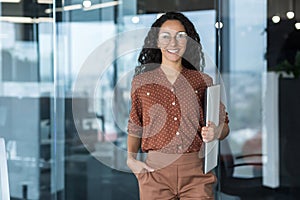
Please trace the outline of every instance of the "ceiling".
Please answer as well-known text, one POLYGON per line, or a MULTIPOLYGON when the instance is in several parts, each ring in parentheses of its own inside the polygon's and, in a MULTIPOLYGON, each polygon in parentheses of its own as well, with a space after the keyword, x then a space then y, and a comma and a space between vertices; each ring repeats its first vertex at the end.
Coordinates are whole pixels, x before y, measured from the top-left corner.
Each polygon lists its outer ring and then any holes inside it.
MULTIPOLYGON (((137 4, 133 7, 137 10, 133 11, 140 14, 145 13, 154 13, 170 11, 178 10, 182 11, 199 10, 205 10, 214 8, 214 0, 127 0, 125 5, 132 4, 137 4)), ((7 3, 4 1, 12 1, 10 0, 0 0, 1 4, 1 16, 7 16, 30 17, 51 17, 51 13, 46 14, 45 9, 52 9, 51 0, 22 0, 18 3, 7 3), (47 4, 40 2, 51 2, 47 4)), ((76 5, 82 5, 83 0, 65 0, 65 6, 76 5)), ((112 2, 111 0, 91 0, 92 5, 97 4, 112 2)), ((62 1, 56 1, 56 7, 61 8, 62 1)), ((83 9, 77 9, 70 12, 83 12, 83 9)), ((86 10, 86 12, 92 12, 87 10, 86 10)), ((122 3, 125 4, 125 1, 122 3)))
MULTIPOLYGON (((176 10, 185 11, 215 9, 217 0, 123 0, 122 9, 124 15, 131 14, 157 13, 176 10)), ((53 9, 52 0, 0 0, 1 11, 0 16, 31 17, 31 18, 48 17, 52 17, 52 12, 44 12, 48 9, 53 9), (19 1, 19 3, 6 3, 6 1, 19 1)), ((294 10, 297 18, 300 18, 300 0, 266 0, 268 4, 268 18, 270 19, 273 15, 278 14, 284 19, 285 18, 285 13, 290 9, 294 10)), ((92 21, 111 20, 111 18, 105 18, 108 12, 103 12, 106 14, 101 14, 102 10, 114 9, 115 6, 108 7, 91 10, 85 10, 81 8, 71 11, 67 11, 64 13, 71 13, 74 21, 92 21)), ((57 10, 62 9, 62 2, 64 2, 64 6, 78 5, 82 7, 83 0, 55 0, 57 10)), ((91 0, 92 5, 106 4, 110 2, 120 2, 122 1, 104 0, 91 0)), ((230 0, 223 0, 219 1, 224 4, 230 0)))
POLYGON ((300 19, 300 0, 268 0, 268 18, 272 18, 275 15, 280 15, 281 18, 286 18, 286 12, 292 10, 290 11, 294 11, 295 14, 297 19, 300 19))

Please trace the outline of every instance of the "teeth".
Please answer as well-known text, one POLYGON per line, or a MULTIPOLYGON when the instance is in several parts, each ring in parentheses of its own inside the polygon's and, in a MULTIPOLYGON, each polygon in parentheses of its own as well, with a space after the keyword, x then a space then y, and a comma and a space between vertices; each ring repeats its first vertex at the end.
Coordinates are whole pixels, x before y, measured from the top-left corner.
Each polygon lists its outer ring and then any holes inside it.
POLYGON ((172 53, 176 53, 180 50, 167 50, 168 52, 172 53))

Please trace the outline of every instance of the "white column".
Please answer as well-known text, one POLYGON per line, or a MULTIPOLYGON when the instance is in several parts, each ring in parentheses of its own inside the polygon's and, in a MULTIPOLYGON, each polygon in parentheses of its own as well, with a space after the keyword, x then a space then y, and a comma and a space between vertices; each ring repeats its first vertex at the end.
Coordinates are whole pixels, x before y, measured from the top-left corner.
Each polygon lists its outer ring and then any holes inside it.
POLYGON ((263 185, 269 187, 274 188, 279 187, 280 182, 279 177, 280 177, 279 164, 279 115, 279 109, 278 96, 279 98, 278 89, 278 75, 274 72, 268 72, 265 78, 263 78, 264 83, 263 86, 263 96, 262 94, 263 102, 263 132, 262 136, 263 164, 263 185))

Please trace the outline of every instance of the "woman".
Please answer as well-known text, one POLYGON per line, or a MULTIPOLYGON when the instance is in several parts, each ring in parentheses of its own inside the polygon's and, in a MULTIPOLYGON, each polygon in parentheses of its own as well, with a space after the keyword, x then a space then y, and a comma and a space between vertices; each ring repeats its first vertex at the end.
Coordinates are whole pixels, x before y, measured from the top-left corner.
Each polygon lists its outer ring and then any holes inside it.
POLYGON ((163 15, 153 23, 152 27, 144 41, 144 45, 139 57, 140 66, 136 68, 136 74, 132 81, 132 87, 131 94, 132 102, 128 127, 128 153, 127 166, 135 173, 138 180, 141 200, 168 199, 213 199, 213 184, 217 181, 214 173, 203 174, 202 159, 199 153, 203 142, 207 142, 217 139, 223 139, 229 134, 228 119, 224 105, 220 104, 220 125, 218 126, 210 122, 205 127, 203 109, 205 89, 212 84, 212 78, 200 71, 204 64, 204 58, 199 36, 190 20, 180 13, 170 12, 163 15), (149 154, 145 162, 135 159, 140 148, 149 154))

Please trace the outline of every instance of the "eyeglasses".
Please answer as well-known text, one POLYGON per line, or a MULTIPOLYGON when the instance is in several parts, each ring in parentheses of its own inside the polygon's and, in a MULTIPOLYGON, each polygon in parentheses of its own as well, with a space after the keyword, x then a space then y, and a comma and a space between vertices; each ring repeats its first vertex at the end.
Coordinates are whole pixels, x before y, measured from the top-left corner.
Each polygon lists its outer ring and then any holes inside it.
MULTIPOLYGON (((163 32, 159 34, 158 38, 158 42, 164 45, 166 45, 170 43, 172 38, 171 34, 168 32, 163 32)), ((185 43, 187 39, 187 33, 182 31, 178 32, 177 32, 175 36, 176 41, 181 44, 185 43)))

